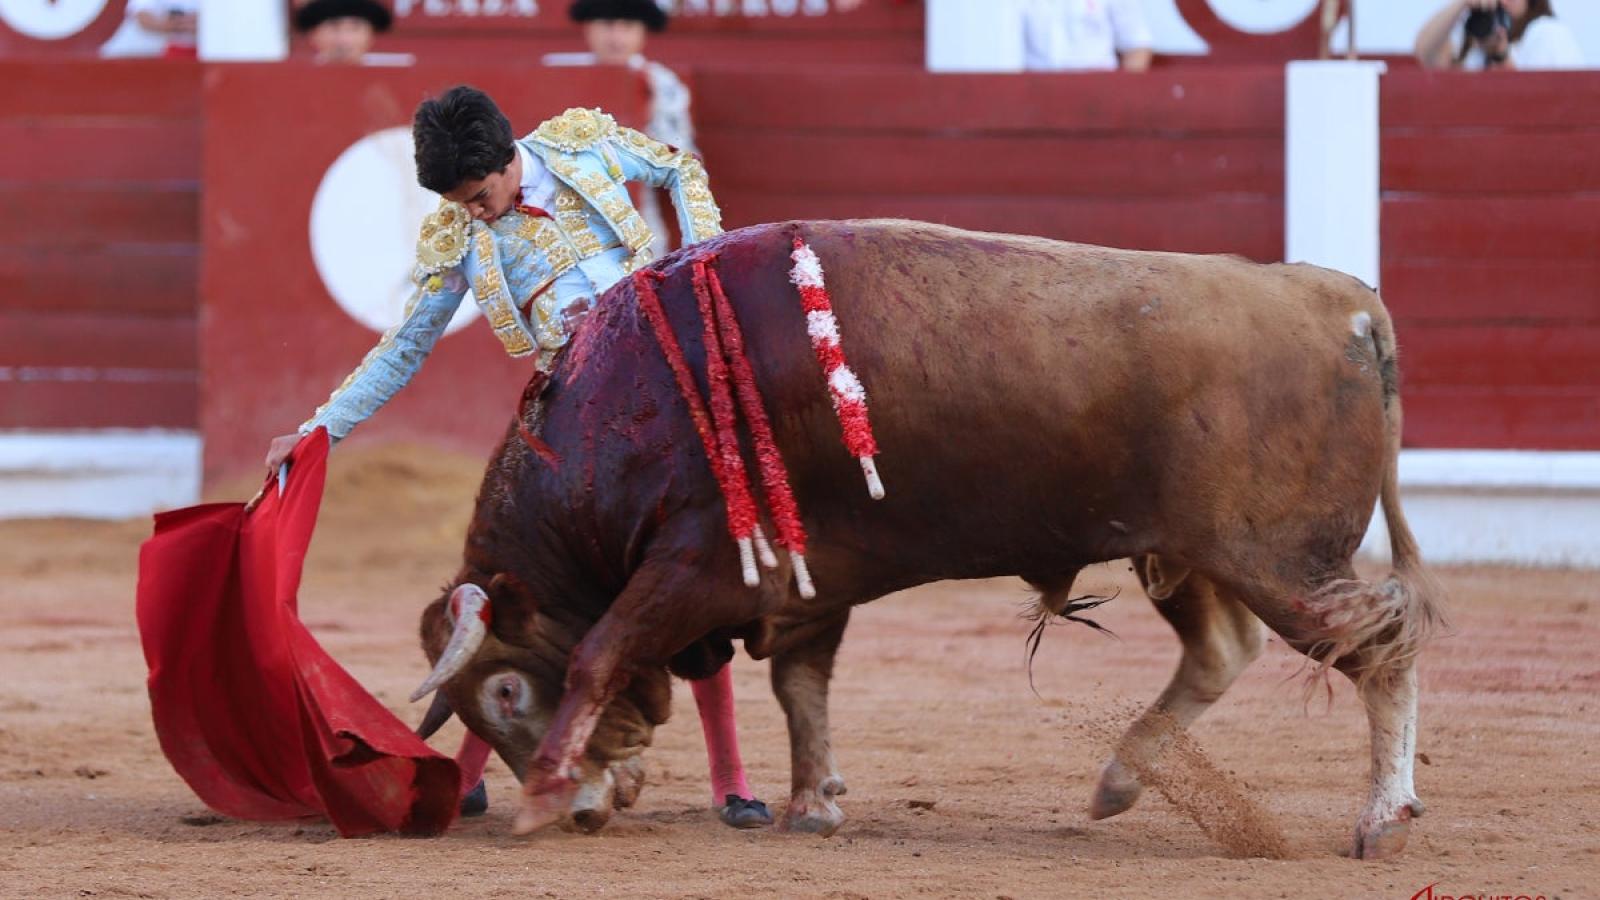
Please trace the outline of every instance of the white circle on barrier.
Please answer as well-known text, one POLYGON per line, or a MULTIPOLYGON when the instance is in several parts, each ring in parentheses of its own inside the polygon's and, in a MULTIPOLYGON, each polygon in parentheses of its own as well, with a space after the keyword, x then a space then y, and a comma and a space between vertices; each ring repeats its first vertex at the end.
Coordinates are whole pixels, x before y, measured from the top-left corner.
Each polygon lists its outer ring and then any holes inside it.
POLYGON ((73 36, 92 24, 105 9, 107 0, 0 0, 0 19, 19 33, 41 40, 57 40, 73 36))
MULTIPOLYGON (((402 321, 405 309, 416 288, 412 280, 417 236, 423 218, 438 207, 439 197, 416 184, 410 128, 394 127, 363 137, 344 151, 323 175, 312 204, 309 232, 313 259, 322 281, 342 310, 364 326, 381 333, 402 321)), ((450 334, 468 323, 479 313, 469 290, 444 332, 450 334)))
POLYGON ((1277 33, 1290 29, 1301 22, 1317 8, 1319 0, 1207 0, 1215 13, 1228 25, 1240 31, 1259 34, 1277 33))

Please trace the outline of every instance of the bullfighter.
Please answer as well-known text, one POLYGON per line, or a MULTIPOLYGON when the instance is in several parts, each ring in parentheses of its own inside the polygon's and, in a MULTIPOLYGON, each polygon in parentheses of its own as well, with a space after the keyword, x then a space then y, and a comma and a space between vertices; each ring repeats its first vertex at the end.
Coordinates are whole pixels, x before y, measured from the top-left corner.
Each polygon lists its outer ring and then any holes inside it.
MULTIPOLYGON (((269 470, 278 470, 302 436, 321 426, 336 443, 397 393, 419 369, 470 288, 490 327, 511 356, 532 358, 537 369, 546 372, 601 293, 652 259, 653 232, 630 199, 626 184, 635 182, 670 193, 686 245, 721 233, 720 212, 699 159, 621 125, 601 110, 575 108, 547 121, 521 139, 514 139, 510 122, 489 96, 468 86, 458 86, 420 104, 412 125, 419 184, 441 195, 440 206, 423 221, 416 251, 415 292, 400 323, 387 331, 357 367, 297 431, 272 439, 266 459, 269 470)), ((714 676, 691 683, 708 745, 714 806, 726 824, 742 828, 771 824, 771 815, 748 787, 737 745, 730 671, 725 665, 714 676)), ((480 812, 488 803, 481 781, 463 802, 463 811, 480 812)), ((485 759, 488 746, 470 734, 462 755, 485 759)))

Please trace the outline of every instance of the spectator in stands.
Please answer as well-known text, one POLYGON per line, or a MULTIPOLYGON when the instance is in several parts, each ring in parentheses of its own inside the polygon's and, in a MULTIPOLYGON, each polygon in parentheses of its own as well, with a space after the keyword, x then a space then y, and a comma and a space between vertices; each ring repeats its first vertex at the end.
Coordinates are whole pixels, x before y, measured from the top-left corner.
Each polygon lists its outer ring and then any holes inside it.
POLYGON ((1032 71, 1146 71, 1151 64, 1153 39, 1140 0, 1020 0, 1024 32, 1025 69, 1032 71))
POLYGON ((172 59, 196 59, 198 0, 127 0, 124 23, 100 50, 100 55, 109 58, 144 57, 162 57, 172 59))
POLYGON ((1580 47, 1571 29, 1554 17, 1550 0, 1449 0, 1421 29, 1415 43, 1415 57, 1425 68, 1478 70, 1495 68, 1528 70, 1582 68, 1584 63, 1580 47))
MULTIPOLYGON (((662 32, 668 24, 668 16, 654 0, 578 0, 569 7, 569 17, 582 27, 590 52, 546 54, 544 61, 546 65, 602 65, 625 66, 641 74, 648 84, 651 100, 649 122, 642 131, 650 137, 674 148, 698 155, 689 109, 691 92, 670 68, 646 58, 643 54, 649 34, 662 32)), ((640 211, 656 236, 655 252, 659 257, 672 247, 657 191, 645 190, 640 198, 640 211)))
POLYGON ((389 10, 375 0, 309 0, 295 11, 294 21, 296 29, 305 34, 319 64, 359 65, 365 61, 377 34, 386 32, 392 24, 392 16, 389 10))

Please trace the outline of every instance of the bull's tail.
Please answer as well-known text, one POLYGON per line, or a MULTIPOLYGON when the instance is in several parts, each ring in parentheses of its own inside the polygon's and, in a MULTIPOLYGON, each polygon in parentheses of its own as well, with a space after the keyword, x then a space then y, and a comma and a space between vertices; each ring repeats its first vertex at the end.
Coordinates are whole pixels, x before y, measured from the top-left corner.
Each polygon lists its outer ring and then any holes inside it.
POLYGON ((1379 585, 1359 580, 1343 580, 1329 583, 1311 597, 1311 603, 1322 618, 1325 637, 1311 655, 1325 666, 1336 664, 1358 681, 1405 670, 1434 632, 1443 626, 1443 589, 1422 564, 1420 550, 1399 502, 1398 459, 1401 441, 1402 410, 1398 387, 1397 349, 1390 320, 1380 309, 1371 319, 1371 335, 1382 386, 1386 443, 1380 502, 1389 535, 1393 570, 1379 585))

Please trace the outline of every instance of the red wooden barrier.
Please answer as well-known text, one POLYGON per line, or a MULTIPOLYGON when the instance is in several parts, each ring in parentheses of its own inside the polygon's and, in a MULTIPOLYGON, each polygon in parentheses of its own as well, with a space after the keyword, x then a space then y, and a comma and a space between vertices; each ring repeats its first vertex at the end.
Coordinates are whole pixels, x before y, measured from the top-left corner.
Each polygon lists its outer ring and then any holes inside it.
POLYGON ((1264 261, 1283 257, 1283 75, 1278 67, 1052 76, 934 76, 910 70, 723 70, 705 67, 696 70, 696 108, 703 149, 729 223, 738 225, 795 217, 897 216, 932 220, 969 228, 1031 234, 1129 247, 1236 253, 1264 261))
POLYGON ((1417 446, 1600 450, 1600 198, 1600 73, 1433 73, 1398 71, 1385 76, 1382 95, 1382 276, 1385 299, 1398 321, 1407 404, 1407 443, 1417 446))
POLYGON ((198 262, 199 70, 197 66, 158 62, 82 63, 0 63, 0 159, 0 207, 6 214, 0 218, 0 428, 195 427, 198 389, 194 273, 198 262))
MULTIPOLYGON (((298 426, 376 342, 379 334, 357 323, 333 301, 314 264, 308 226, 314 196, 326 170, 356 140, 382 129, 408 126, 418 101, 457 83, 471 83, 494 95, 520 133, 572 105, 603 106, 626 122, 643 122, 644 95, 635 76, 625 70, 451 67, 325 69, 293 64, 210 67, 206 74, 203 234, 201 362, 205 380, 200 414, 208 479, 257 467, 270 437, 298 426)), ((530 370, 530 362, 508 358, 485 325, 476 322, 442 339, 418 378, 351 439, 425 440, 483 454, 503 432, 530 370)), ((421 221, 393 223, 409 241, 421 221)), ((375 227, 372 242, 386 236, 375 227)))
MULTIPOLYGON (((334 305, 312 261, 307 225, 312 197, 331 162, 361 135, 406 124, 417 100, 455 81, 477 82, 500 98, 521 128, 573 103, 603 105, 636 122, 644 113, 638 83, 621 72, 505 67, 325 70, 293 65, 202 68, 168 63, 69 64, 0 64, 0 202, 10 215, 0 219, 0 428, 202 427, 210 475, 253 468, 267 437, 299 423, 377 338, 334 305), (204 72, 204 208, 199 207, 204 72), (204 317, 196 318, 197 283, 205 296, 204 317)), ((732 225, 798 217, 901 216, 1122 246, 1232 252, 1267 261, 1282 256, 1283 79, 1280 68, 1167 70, 1147 76, 933 76, 908 68, 702 67, 694 71, 697 116, 714 188, 732 225)), ((1399 323, 1410 446, 1600 449, 1600 74, 1441 75, 1397 70, 1384 78, 1382 115, 1383 289, 1399 323)), ((356 438, 428 438, 479 451, 499 435, 528 368, 507 358, 476 323, 445 339, 420 378, 356 438)))

